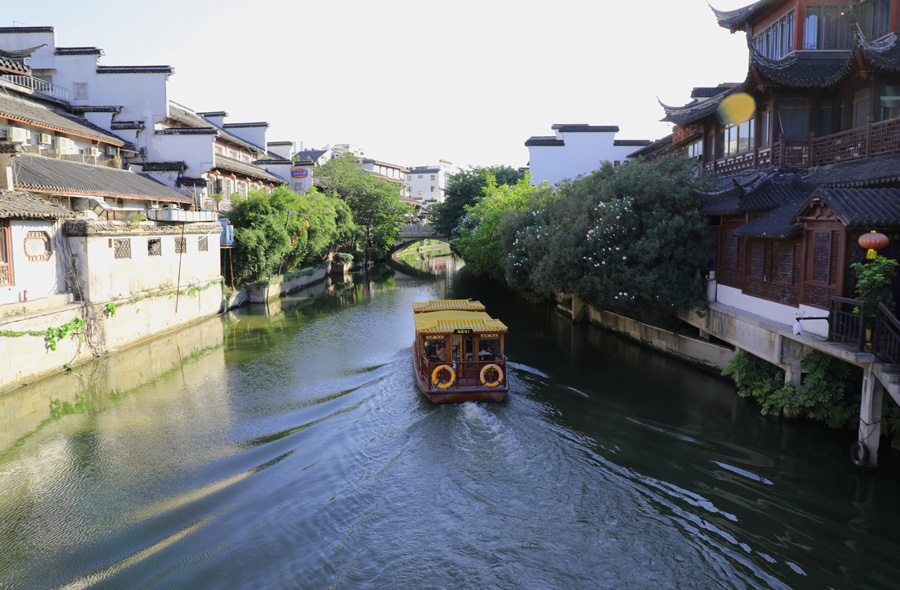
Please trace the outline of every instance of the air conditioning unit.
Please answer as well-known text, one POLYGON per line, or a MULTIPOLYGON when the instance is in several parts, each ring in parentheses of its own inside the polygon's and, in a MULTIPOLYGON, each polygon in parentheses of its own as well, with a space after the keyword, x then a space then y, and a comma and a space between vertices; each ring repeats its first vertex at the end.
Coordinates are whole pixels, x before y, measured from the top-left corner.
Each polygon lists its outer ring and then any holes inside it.
POLYGON ((101 154, 101 150, 95 147, 91 147, 91 149, 90 153, 92 157, 99 157, 101 154))
POLYGON ((60 152, 64 152, 68 150, 73 145, 73 141, 71 139, 64 137, 59 137, 57 140, 58 144, 58 148, 60 152))
POLYGON ((110 145, 106 147, 106 151, 107 155, 112 156, 116 156, 117 151, 115 146, 110 145))
POLYGON ((40 134, 40 144, 44 145, 48 145, 52 143, 52 139, 50 134, 49 134, 44 133, 40 134))
POLYGON ((10 127, 10 131, 9 136, 11 141, 16 142, 25 142, 28 136, 27 134, 27 130, 17 127, 10 127))

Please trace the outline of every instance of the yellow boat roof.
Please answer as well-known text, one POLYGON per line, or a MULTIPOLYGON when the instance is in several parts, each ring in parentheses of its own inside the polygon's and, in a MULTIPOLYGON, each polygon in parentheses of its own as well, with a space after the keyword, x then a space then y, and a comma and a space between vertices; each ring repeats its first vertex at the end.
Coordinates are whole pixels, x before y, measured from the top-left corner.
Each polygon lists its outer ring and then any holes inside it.
POLYGON ((414 313, 419 313, 437 311, 455 310, 472 311, 485 311, 485 306, 478 301, 458 299, 456 300, 433 300, 426 302, 413 302, 413 307, 414 313))
POLYGON ((499 320, 492 318, 486 313, 482 311, 465 311, 452 309, 448 310, 415 313, 414 320, 417 333, 452 333, 457 330, 469 329, 475 332, 507 332, 508 328, 499 320))

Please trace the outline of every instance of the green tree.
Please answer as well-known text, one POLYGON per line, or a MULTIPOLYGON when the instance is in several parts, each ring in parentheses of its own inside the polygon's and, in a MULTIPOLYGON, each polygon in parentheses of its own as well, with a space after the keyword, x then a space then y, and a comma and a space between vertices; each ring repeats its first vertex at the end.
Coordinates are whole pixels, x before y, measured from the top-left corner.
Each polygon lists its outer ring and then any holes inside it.
POLYGON ((502 277, 503 273, 501 226, 506 220, 552 198, 552 190, 545 185, 537 187, 530 185, 530 178, 527 174, 514 184, 497 184, 493 177, 488 176, 483 197, 474 204, 465 208, 466 214, 457 227, 457 237, 450 242, 474 272, 502 277))
POLYGON ((234 261, 236 280, 244 283, 295 269, 322 260, 329 251, 352 240, 356 233, 348 206, 342 200, 315 193, 300 195, 285 187, 279 187, 271 194, 253 192, 246 198, 234 199, 232 208, 227 215, 235 229, 234 261))
POLYGON ((547 210, 532 210, 530 217, 520 216, 509 223, 517 230, 505 238, 504 269, 509 282, 548 294, 557 291, 578 293, 589 303, 654 323, 661 323, 674 317, 678 308, 699 303, 697 272, 707 260, 710 243, 705 216, 700 212, 701 202, 695 190, 709 187, 708 178, 691 162, 683 158, 669 157, 654 162, 630 161, 617 168, 607 165, 587 176, 558 186, 559 198, 549 202, 547 210))
POLYGON ((446 188, 444 202, 436 205, 432 208, 431 219, 438 232, 449 237, 455 237, 458 225, 466 213, 466 207, 471 207, 479 200, 484 197, 484 190, 488 184, 488 179, 493 178, 496 185, 515 185, 525 175, 507 166, 493 166, 491 167, 473 167, 450 176, 446 188))
POLYGON ((373 248, 383 253, 391 247, 399 234, 402 225, 411 212, 411 208, 401 203, 398 187, 388 181, 378 178, 363 170, 353 154, 347 153, 315 169, 316 183, 324 192, 338 197, 346 202, 353 216, 353 221, 361 233, 359 237, 363 242, 367 251, 373 248))

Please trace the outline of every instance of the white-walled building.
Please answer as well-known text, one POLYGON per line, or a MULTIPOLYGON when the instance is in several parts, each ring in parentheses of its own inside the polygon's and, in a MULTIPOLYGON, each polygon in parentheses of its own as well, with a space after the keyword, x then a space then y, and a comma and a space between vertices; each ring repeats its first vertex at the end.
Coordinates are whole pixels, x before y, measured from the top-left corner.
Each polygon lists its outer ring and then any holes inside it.
POLYGON ((409 198, 421 204, 430 205, 444 202, 444 192, 446 188, 448 177, 452 170, 452 163, 440 159, 438 166, 424 166, 410 167, 407 176, 407 181, 409 185, 409 198))
POLYGON ((616 166, 625 161, 632 152, 639 147, 647 146, 651 142, 643 140, 618 140, 614 137, 619 131, 619 126, 597 126, 585 124, 553 124, 552 129, 556 134, 551 136, 533 136, 524 143, 529 150, 529 167, 532 185, 537 185, 545 181, 552 186, 565 179, 573 179, 588 174, 602 166, 605 161, 616 166))
POLYGON ((363 169, 375 176, 396 185, 399 190, 401 200, 409 200, 409 186, 407 182, 408 169, 402 166, 363 157, 360 161, 363 169))
POLYGON ((170 66, 109 66, 98 63, 105 53, 96 47, 56 47, 54 27, 0 27, 0 50, 17 58, 30 70, 31 76, 6 76, 10 82, 34 86, 47 85, 43 99, 56 101, 74 115, 81 116, 98 128, 114 134, 123 140, 117 155, 126 163, 190 197, 195 208, 227 210, 233 194, 245 195, 252 190, 267 190, 288 183, 291 166, 290 155, 279 145, 270 153, 266 139, 268 124, 264 122, 226 123, 227 112, 221 111, 197 112, 171 100, 168 95, 168 81, 175 70, 170 66))

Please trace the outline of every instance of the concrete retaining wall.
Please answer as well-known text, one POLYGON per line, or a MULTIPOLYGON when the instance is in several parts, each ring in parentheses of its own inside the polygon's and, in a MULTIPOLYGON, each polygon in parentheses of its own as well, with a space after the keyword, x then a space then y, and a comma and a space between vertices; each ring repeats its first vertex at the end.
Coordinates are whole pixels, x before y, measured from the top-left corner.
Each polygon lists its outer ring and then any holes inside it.
POLYGON ((735 351, 706 341, 681 335, 655 327, 606 311, 598 310, 591 306, 584 306, 584 310, 590 322, 635 340, 648 347, 664 352, 688 362, 718 371, 722 370, 736 353, 735 351))
POLYGON ((324 279, 327 273, 327 267, 315 268, 312 273, 296 277, 283 281, 279 281, 271 280, 268 284, 262 285, 257 285, 249 287, 249 299, 251 303, 264 303, 271 299, 279 297, 291 291, 314 282, 320 281, 324 279))

